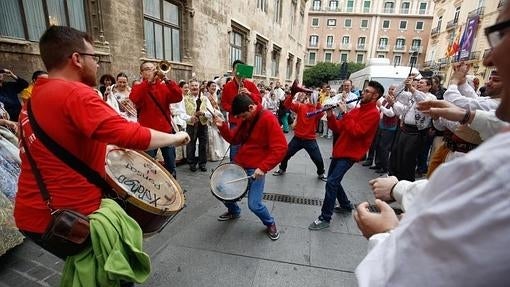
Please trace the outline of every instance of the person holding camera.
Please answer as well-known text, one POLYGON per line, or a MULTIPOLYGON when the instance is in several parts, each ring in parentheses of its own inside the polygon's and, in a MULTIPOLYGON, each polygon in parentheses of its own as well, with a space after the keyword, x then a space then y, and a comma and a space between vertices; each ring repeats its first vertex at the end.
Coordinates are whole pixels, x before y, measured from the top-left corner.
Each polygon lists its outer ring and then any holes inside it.
POLYGON ((28 87, 29 83, 25 80, 15 75, 10 69, 0 68, 0 100, 4 105, 5 110, 8 112, 10 120, 14 121, 18 121, 18 117, 21 110, 21 104, 18 95, 21 91, 28 87), (6 77, 9 77, 15 81, 5 81, 6 77))

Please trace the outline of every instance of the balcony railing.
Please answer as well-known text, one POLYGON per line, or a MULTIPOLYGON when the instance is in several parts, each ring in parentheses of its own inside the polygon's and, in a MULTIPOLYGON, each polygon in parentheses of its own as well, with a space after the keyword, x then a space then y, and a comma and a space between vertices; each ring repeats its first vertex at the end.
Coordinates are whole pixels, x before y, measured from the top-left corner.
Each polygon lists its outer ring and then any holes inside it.
POLYGON ((456 27, 458 22, 458 18, 457 18, 455 19, 454 19, 448 22, 446 26, 446 30, 450 30, 456 27))
POLYGON ((409 14, 410 10, 409 8, 401 8, 400 10, 400 14, 409 14))
POLYGON ((377 47, 377 51, 388 51, 389 49, 389 45, 385 44, 386 45, 378 45, 377 47))
POLYGON ((370 13, 371 12, 371 8, 363 7, 363 13, 370 13))
POLYGON ((362 43, 358 43, 356 46, 356 49, 359 50, 366 50, 366 44, 362 43))
POLYGON ((394 8, 384 8, 383 13, 393 14, 395 10, 394 8))
POLYGON ((343 50, 351 50, 351 44, 349 43, 341 43, 340 45, 340 49, 343 50))
POLYGON ((321 9, 321 7, 319 6, 312 6, 312 10, 315 11, 320 11, 321 9))
POLYGON ((480 57, 481 51, 473 51, 475 52, 471 52, 469 55, 469 60, 476 60, 480 59, 480 57))
POLYGON ((423 47, 421 46, 412 46, 409 48, 409 52, 411 53, 415 52, 420 53, 422 53, 423 47))
POLYGON ((427 13, 428 9, 419 9, 418 12, 419 15, 425 15, 427 13))
POLYGON ((318 47, 318 43, 309 43, 308 47, 313 48, 317 48, 318 47))
POLYGON ((404 52, 406 48, 406 46, 404 45, 395 45, 394 47, 394 51, 400 52, 404 52))
POLYGON ((438 64, 442 65, 447 64, 449 63, 449 59, 446 57, 442 58, 441 57, 438 61, 438 64))
POLYGON ((326 44, 326 48, 331 49, 333 48, 333 43, 331 42, 327 43, 326 44))
POLYGON ((489 49, 485 49, 483 53, 483 57, 484 59, 488 56, 492 49, 488 48, 489 49))
POLYGON ((484 11, 485 7, 480 7, 476 9, 469 12, 468 14, 468 18, 475 16, 480 16, 484 15, 484 11))
POLYGON ((431 36, 434 37, 438 35, 440 30, 440 27, 438 26, 434 28, 431 30, 431 36))

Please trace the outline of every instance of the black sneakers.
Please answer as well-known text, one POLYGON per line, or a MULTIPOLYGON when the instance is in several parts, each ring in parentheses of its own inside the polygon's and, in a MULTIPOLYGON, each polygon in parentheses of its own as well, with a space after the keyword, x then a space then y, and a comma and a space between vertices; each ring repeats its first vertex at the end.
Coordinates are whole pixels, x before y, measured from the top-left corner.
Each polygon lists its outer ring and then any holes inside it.
POLYGON ((273 173, 272 175, 275 176, 280 176, 284 174, 285 172, 286 171, 280 169, 274 172, 273 173))
POLYGON ((354 208, 351 203, 351 205, 349 207, 345 207, 339 206, 340 205, 334 207, 334 212, 339 213, 351 213, 354 208))

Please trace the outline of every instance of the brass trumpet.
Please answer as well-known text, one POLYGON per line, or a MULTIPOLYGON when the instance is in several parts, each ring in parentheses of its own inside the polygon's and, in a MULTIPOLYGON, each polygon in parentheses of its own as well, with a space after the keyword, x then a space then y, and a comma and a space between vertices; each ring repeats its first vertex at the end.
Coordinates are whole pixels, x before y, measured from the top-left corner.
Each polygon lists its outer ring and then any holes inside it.
POLYGON ((158 63, 156 68, 158 72, 159 72, 165 75, 171 70, 171 66, 170 62, 166 61, 167 60, 163 60, 158 63))

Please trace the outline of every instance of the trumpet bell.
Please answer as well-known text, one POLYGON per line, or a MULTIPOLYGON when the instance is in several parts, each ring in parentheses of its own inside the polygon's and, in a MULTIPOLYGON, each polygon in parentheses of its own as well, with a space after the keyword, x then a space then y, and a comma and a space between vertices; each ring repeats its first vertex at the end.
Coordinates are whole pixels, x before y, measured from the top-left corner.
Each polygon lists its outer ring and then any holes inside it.
POLYGON ((171 66, 170 62, 169 62, 165 60, 159 62, 157 66, 157 70, 162 73, 165 74, 166 74, 171 70, 171 66))

